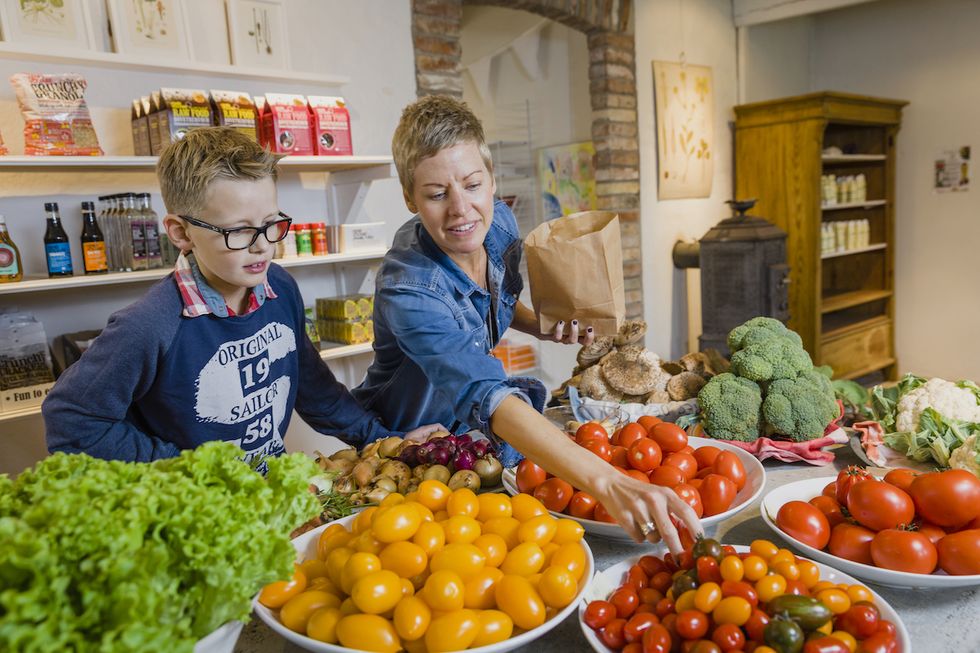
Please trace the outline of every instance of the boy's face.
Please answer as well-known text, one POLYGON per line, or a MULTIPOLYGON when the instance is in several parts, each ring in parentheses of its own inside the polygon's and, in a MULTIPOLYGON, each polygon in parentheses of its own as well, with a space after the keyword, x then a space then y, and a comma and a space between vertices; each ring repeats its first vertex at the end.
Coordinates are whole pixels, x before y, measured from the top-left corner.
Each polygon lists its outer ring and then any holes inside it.
MULTIPOLYGON (((247 250, 231 250, 226 245, 224 236, 220 233, 188 223, 173 215, 168 215, 165 221, 168 234, 176 246, 185 252, 192 249, 202 273, 212 287, 222 294, 236 312, 248 289, 261 284, 266 280, 269 264, 275 252, 275 245, 260 235, 247 250)), ((204 207, 199 214, 192 217, 218 227, 231 228, 247 226, 260 227, 280 219, 275 181, 270 177, 257 180, 240 180, 218 179, 209 186, 204 207)))
POLYGON ((487 231, 492 223, 495 186, 495 179, 485 165, 476 142, 464 142, 444 149, 418 163, 414 172, 414 194, 405 198, 409 209, 420 214, 422 223, 437 245, 453 259, 466 258, 482 248, 487 231))

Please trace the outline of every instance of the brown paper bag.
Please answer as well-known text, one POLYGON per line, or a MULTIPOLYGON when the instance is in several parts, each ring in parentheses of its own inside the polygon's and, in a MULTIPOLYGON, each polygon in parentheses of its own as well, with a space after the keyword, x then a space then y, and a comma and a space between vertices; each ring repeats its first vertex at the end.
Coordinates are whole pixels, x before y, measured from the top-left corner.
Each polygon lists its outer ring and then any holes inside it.
POLYGON ((525 248, 532 303, 542 333, 552 333, 557 322, 578 319, 582 327, 593 326, 596 335, 615 335, 625 317, 625 300, 621 240, 618 214, 606 211, 587 211, 548 221, 535 228, 526 238, 525 248))

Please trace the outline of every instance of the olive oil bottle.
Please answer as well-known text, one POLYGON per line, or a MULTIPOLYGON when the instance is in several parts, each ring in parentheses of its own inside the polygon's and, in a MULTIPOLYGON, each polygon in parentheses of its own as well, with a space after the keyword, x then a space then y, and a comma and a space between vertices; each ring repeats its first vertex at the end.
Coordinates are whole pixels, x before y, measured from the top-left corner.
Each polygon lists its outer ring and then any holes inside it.
POLYGON ((13 241, 7 229, 4 216, 0 214, 0 283, 18 282, 22 280, 23 276, 23 268, 19 249, 13 241))

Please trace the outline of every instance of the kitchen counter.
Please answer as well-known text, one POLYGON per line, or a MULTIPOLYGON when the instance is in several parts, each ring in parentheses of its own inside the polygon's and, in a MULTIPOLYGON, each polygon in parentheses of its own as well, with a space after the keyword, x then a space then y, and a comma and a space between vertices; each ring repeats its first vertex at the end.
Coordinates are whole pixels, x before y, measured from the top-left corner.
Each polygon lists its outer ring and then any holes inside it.
MULTIPOLYGON (((910 634, 914 653, 980 653, 980 588, 940 590, 907 590, 882 587, 869 583, 899 614, 910 634)), ((832 476, 849 464, 862 464, 856 455, 845 445, 835 450, 836 460, 832 465, 817 467, 802 463, 790 464, 766 461, 767 484, 764 493, 788 483, 806 478, 832 476)), ((715 536, 727 544, 749 544, 753 539, 765 538, 784 545, 781 539, 767 527, 760 515, 758 501, 718 526, 715 536)), ((540 639, 517 650, 526 653, 589 651, 589 646, 580 629, 577 613, 573 612, 565 621, 540 639)), ((290 644, 256 618, 244 628, 235 649, 236 653, 297 653, 303 650, 290 644)), ((595 558, 597 570, 603 570, 642 551, 643 547, 587 537, 595 558)))

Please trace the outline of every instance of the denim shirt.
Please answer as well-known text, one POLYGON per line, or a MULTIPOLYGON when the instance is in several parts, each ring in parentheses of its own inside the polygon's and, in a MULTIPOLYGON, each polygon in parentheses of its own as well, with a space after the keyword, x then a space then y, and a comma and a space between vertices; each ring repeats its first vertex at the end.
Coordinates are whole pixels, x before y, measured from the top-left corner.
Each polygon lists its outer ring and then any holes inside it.
MULTIPOLYGON (((378 273, 374 308, 375 358, 363 383, 352 392, 365 408, 378 413, 389 428, 406 431, 424 424, 440 423, 449 428, 458 425, 457 432, 476 428, 493 438, 489 425, 490 417, 506 396, 516 395, 541 411, 546 397, 545 387, 536 378, 507 376, 500 361, 490 354, 494 346, 486 320, 492 311, 497 339, 509 328, 523 284, 519 271, 523 245, 514 215, 502 201, 495 202, 493 220, 484 241, 488 259, 489 291, 479 287, 437 246, 416 215, 399 229, 378 273)), ((497 440, 501 461, 505 466, 515 464, 521 457, 511 446, 497 440)))

